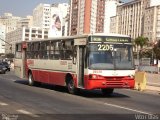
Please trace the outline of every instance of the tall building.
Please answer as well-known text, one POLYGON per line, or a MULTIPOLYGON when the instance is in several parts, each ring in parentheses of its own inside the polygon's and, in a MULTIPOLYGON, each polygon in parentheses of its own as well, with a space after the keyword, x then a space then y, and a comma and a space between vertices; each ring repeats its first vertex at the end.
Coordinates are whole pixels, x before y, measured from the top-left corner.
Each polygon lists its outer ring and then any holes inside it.
POLYGON ((70 29, 70 33, 68 34, 73 35, 89 33, 101 33, 108 32, 110 27, 109 28, 110 22, 110 16, 115 15, 116 13, 116 6, 118 5, 119 1, 120 0, 71 0, 70 7, 70 23, 69 25, 70 29))
POLYGON ((132 38, 136 38, 138 36, 142 36, 143 34, 144 27, 143 29, 144 23, 144 16, 145 8, 147 7, 148 3, 148 1, 146 0, 135 0, 133 1, 132 1, 128 3, 121 5, 117 7, 118 27, 118 32, 119 34, 123 34, 130 35, 132 38))
POLYGON ((111 17, 110 18, 110 33, 118 33, 118 20, 119 22, 118 16, 113 16, 111 17))
POLYGON ((44 4, 40 3, 33 11, 33 26, 38 27, 44 28, 45 29, 49 29, 51 17, 51 5, 49 4, 44 4))
POLYGON ((64 36, 68 34, 64 32, 67 32, 68 30, 67 31, 68 27, 69 26, 65 26, 69 24, 66 23, 68 22, 67 19, 66 19, 69 14, 69 7, 68 3, 63 3, 61 4, 52 4, 51 7, 51 17, 49 31, 49 38, 52 37, 60 36, 64 36))
POLYGON ((17 27, 17 22, 22 18, 14 16, 10 13, 4 13, 4 16, 0 16, 0 24, 5 25, 5 32, 7 33, 11 31, 14 31, 17 27))
POLYGON ((111 19, 110 20, 111 17, 116 15, 117 7, 118 6, 123 4, 118 0, 106 0, 105 4, 105 8, 104 23, 104 33, 109 33, 110 31, 110 25, 111 21, 110 23, 111 19))
POLYGON ((156 6, 153 6, 146 8, 145 12, 144 23, 144 36, 149 38, 150 41, 154 43, 155 42, 159 40, 160 40, 160 5, 156 6))
POLYGON ((117 12, 116 16, 112 17, 111 16, 111 21, 110 32, 115 33, 130 35, 133 39, 138 38, 136 37, 141 36, 148 37, 150 41, 157 39, 155 37, 155 36, 158 26, 159 19, 158 16, 158 7, 153 7, 159 5, 160 5, 160 0, 133 0, 133 1, 123 4, 117 7, 117 12))
POLYGON ((69 5, 67 3, 57 4, 42 4, 42 3, 38 5, 33 11, 33 26, 38 27, 49 30, 49 37, 53 37, 58 36, 66 35, 66 33, 61 32, 66 30, 63 30, 63 28, 68 28, 63 26, 66 25, 65 20, 66 17, 69 13, 69 9, 68 11, 69 5))
POLYGON ((0 42, 0 53, 5 53, 5 50, 6 48, 9 49, 11 45, 10 44, 7 40, 6 42, 5 35, 6 37, 6 33, 8 33, 17 29, 17 22, 22 18, 14 16, 10 13, 4 13, 4 15, 2 16, 0 16, 0 39, 1 37, 0 42))
MULTIPOLYGON (((6 34, 10 35, 11 33, 12 35, 12 31, 14 34, 15 30, 17 33, 17 28, 21 28, 20 29, 24 27, 30 27, 32 26, 32 22, 33 22, 32 16, 27 16, 26 18, 22 18, 20 17, 14 16, 10 13, 4 13, 4 16, 0 16, 0 39, 1 37, 0 44, 0 54, 1 52, 4 53, 8 53, 10 52, 10 48, 12 44, 12 40, 15 39, 16 36, 9 37, 9 40, 8 37, 6 34), (4 41, 1 40, 3 39, 4 41)), ((19 40, 21 40, 20 38, 19 40)))

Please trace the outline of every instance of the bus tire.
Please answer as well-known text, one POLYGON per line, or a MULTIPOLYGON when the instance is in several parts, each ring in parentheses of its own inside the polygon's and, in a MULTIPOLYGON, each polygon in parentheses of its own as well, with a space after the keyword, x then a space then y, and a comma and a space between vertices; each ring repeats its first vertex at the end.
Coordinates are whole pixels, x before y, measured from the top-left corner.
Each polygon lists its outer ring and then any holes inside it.
POLYGON ((69 93, 72 94, 77 94, 77 89, 74 84, 74 82, 72 78, 70 78, 67 82, 67 88, 69 93))
POLYGON ((112 88, 104 88, 106 89, 101 89, 103 95, 108 95, 106 96, 113 94, 114 89, 112 88))
POLYGON ((34 85, 34 81, 33 76, 31 72, 29 72, 28 77, 28 82, 30 86, 33 86, 34 85))

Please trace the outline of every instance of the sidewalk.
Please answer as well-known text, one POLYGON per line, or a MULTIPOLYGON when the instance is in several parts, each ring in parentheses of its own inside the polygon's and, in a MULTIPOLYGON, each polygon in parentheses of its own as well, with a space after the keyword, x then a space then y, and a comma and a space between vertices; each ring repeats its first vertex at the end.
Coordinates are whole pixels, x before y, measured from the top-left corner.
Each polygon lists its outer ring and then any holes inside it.
POLYGON ((146 89, 147 90, 155 91, 159 93, 160 93, 160 74, 146 73, 147 84, 146 89))

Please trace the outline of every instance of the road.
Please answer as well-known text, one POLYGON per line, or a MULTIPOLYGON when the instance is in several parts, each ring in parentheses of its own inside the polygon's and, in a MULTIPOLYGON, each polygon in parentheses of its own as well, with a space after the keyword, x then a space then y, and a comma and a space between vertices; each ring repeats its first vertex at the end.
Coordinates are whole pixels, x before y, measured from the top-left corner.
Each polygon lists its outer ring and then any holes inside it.
POLYGON ((74 119, 78 120, 79 119, 83 120, 88 119, 107 119, 105 118, 112 119, 121 119, 125 120, 132 119, 134 120, 142 118, 156 120, 160 119, 160 95, 152 93, 146 92, 140 92, 135 90, 131 90, 117 89, 112 96, 103 96, 99 90, 91 91, 87 91, 83 90, 77 95, 72 95, 68 94, 66 89, 62 87, 55 87, 50 85, 32 86, 28 86, 27 80, 23 80, 14 76, 13 72, 7 72, 7 74, 0 74, 0 119, 10 118, 14 119, 23 120, 31 120, 29 119, 38 120, 50 120, 69 119, 74 119))

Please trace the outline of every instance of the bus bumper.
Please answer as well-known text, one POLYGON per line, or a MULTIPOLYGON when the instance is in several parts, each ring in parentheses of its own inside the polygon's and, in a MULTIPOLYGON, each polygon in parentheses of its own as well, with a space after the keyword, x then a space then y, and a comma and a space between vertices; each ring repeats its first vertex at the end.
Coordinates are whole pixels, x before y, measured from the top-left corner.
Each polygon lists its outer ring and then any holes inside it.
POLYGON ((133 79, 127 79, 129 80, 124 80, 116 81, 112 80, 114 81, 99 80, 88 80, 86 85, 86 89, 91 90, 91 89, 95 89, 110 88, 122 88, 133 89, 135 84, 135 80, 133 79))

